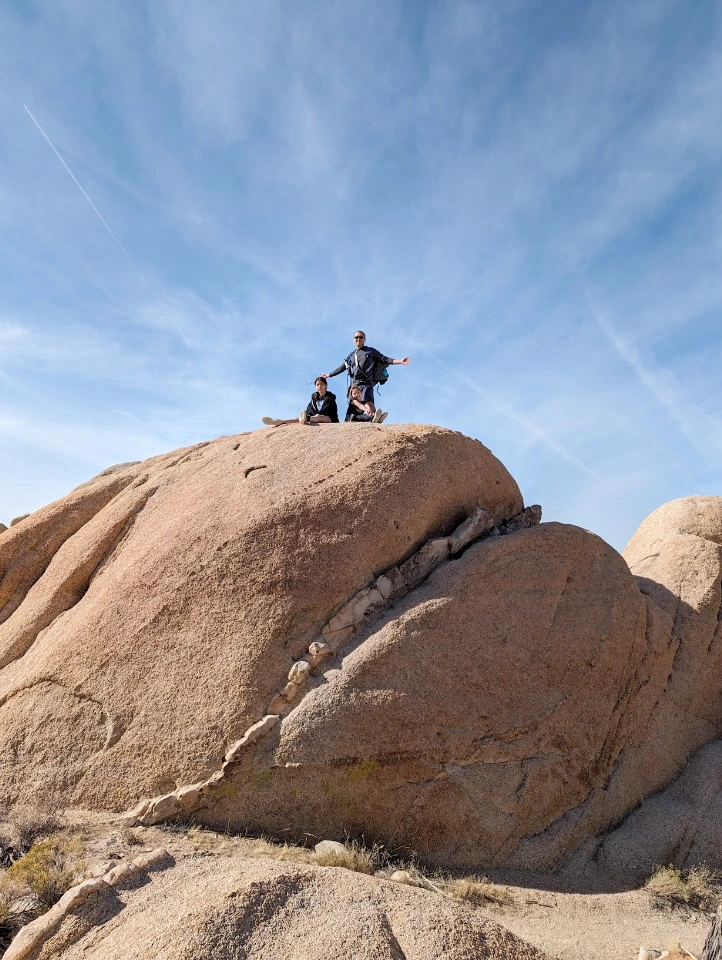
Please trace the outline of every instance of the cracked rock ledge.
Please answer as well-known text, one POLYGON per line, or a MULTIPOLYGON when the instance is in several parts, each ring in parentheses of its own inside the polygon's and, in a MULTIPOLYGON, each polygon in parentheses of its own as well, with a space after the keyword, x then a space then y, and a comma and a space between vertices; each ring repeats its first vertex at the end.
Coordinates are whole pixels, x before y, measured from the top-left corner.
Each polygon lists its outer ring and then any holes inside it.
POLYGON ((478 508, 447 537, 431 539, 403 563, 387 570, 375 579, 371 585, 360 590, 331 618, 308 648, 306 655, 291 666, 286 682, 269 704, 265 715, 247 729, 241 738, 230 745, 225 752, 223 766, 204 781, 181 787, 170 793, 144 800, 121 817, 126 822, 148 826, 187 816, 212 804, 215 792, 222 786, 235 767, 248 755, 249 748, 271 731, 297 703, 309 678, 317 667, 345 648, 360 629, 420 584, 441 564, 459 555, 470 545, 480 540, 513 533, 540 523, 542 507, 533 504, 503 524, 497 525, 493 516, 483 508, 478 508))
POLYGON ((140 875, 163 869, 170 866, 175 862, 172 856, 163 848, 157 848, 141 855, 133 860, 121 863, 99 876, 88 878, 69 889, 55 905, 47 912, 22 928, 13 940, 4 955, 4 960, 23 960, 31 955, 37 955, 43 944, 55 934, 66 917, 93 897, 111 890, 122 885, 132 879, 136 881, 140 875))

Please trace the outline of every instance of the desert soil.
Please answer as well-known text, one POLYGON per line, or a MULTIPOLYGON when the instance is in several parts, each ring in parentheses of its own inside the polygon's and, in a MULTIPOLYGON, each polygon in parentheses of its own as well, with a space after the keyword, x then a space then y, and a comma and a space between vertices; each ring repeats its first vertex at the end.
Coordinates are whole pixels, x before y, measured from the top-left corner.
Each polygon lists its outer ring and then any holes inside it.
POLYGON ((634 960, 641 945, 663 949, 678 944, 696 956, 700 955, 713 915, 690 909, 666 909, 653 906, 644 890, 637 890, 600 894, 562 892, 509 885, 508 889, 514 898, 513 905, 488 911, 495 919, 521 938, 561 960, 634 960))
MULTIPOLYGON (((508 928, 511 932, 559 960, 634 960, 641 944, 664 949, 677 943, 698 958, 714 915, 689 909, 655 907, 643 889, 608 893, 580 893, 570 889, 550 889, 549 879, 542 876, 492 875, 493 882, 504 885, 512 901, 501 906, 477 907, 492 919, 508 928)), ((111 857, 135 856, 139 849, 163 846, 178 859, 202 851, 222 857, 268 856, 294 859, 294 849, 275 847, 262 841, 231 836, 204 829, 175 829, 167 827, 138 828, 117 830, 104 816, 86 812, 69 817, 82 829, 89 863, 111 857)), ((299 848, 298 855, 302 857, 308 854, 299 848)))

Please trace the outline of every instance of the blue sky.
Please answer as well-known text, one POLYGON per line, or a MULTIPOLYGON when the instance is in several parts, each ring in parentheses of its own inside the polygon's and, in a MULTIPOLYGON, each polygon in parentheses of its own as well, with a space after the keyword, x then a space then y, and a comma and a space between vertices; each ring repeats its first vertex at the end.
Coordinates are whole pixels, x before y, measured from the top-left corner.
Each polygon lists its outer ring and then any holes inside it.
POLYGON ((379 401, 392 420, 439 423, 481 439, 512 470, 528 502, 541 502, 545 518, 587 526, 620 549, 648 512, 676 496, 722 493, 722 394, 722 122, 722 10, 716 2, 535 0, 346 0, 339 2, 212 0, 10 1, 0 11, 0 104, 3 120, 0 159, 0 520, 37 508, 109 465, 259 426, 261 415, 292 416, 306 404, 315 374, 341 362, 359 325, 371 344, 394 356, 412 355, 412 367, 394 369, 379 401))

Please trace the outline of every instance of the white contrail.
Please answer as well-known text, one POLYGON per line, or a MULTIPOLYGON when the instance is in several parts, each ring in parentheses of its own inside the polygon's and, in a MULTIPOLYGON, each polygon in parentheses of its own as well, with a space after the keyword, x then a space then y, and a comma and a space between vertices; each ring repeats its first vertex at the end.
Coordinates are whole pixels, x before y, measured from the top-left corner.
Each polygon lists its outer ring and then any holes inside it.
POLYGON ((719 449, 719 441, 711 438, 719 438, 719 426, 704 411, 691 401, 687 401, 680 395, 680 391, 673 374, 669 370, 652 368, 645 365, 633 344, 623 338, 601 312, 598 308, 594 310, 594 318, 599 328, 619 356, 630 368, 641 383, 664 409, 699 455, 709 464, 710 460, 710 447, 719 449))
POLYGON ((81 193, 116 244, 128 260, 132 262, 132 259, 113 231, 63 158, 42 127, 27 106, 23 104, 25 110, 43 137, 49 145, 81 193))

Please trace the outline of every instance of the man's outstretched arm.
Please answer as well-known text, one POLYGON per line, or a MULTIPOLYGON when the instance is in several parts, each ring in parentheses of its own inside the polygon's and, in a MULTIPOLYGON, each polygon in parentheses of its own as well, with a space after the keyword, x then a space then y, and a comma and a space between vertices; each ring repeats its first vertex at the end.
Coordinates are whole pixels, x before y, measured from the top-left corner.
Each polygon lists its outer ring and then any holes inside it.
POLYGON ((411 363, 411 359, 409 357, 405 357, 401 359, 395 359, 381 354, 377 352, 377 359, 384 363, 386 366, 395 365, 407 365, 411 363))
POLYGON ((328 373, 323 373, 319 375, 327 378, 335 376, 345 371, 346 369, 346 365, 345 360, 342 364, 332 371, 328 373))

